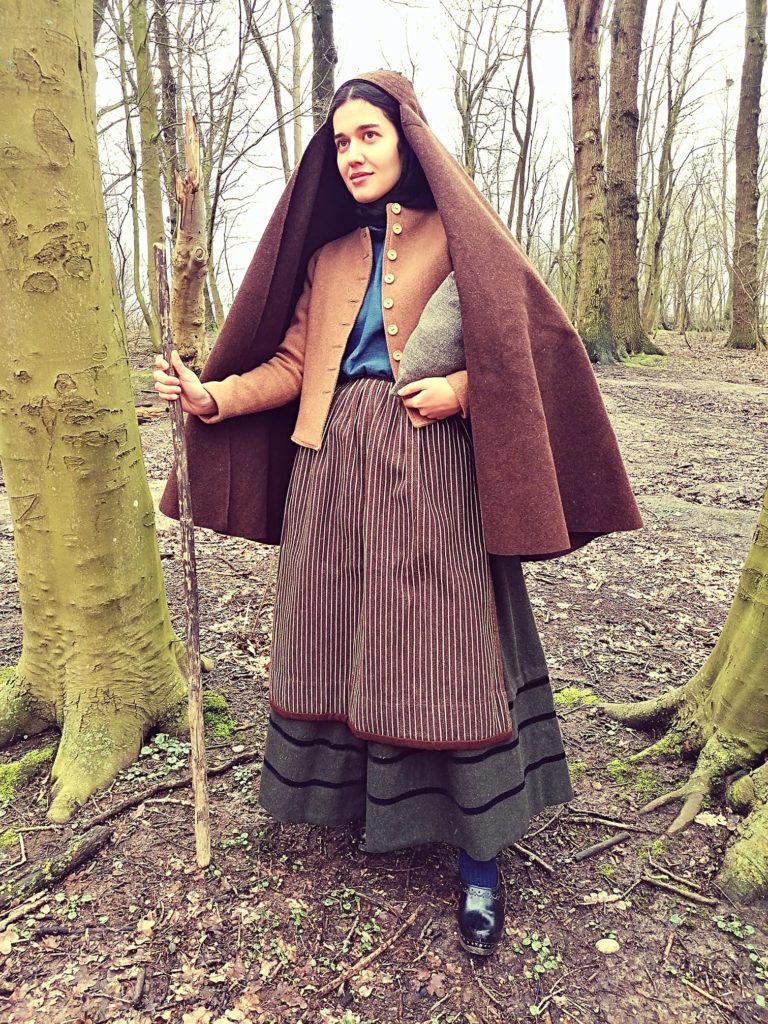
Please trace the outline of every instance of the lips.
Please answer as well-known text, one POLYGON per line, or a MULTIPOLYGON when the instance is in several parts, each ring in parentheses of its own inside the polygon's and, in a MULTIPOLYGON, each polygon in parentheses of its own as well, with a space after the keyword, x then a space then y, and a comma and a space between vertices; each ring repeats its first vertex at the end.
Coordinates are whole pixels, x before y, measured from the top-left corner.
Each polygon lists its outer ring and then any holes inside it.
POLYGON ((363 172, 361 173, 357 173, 350 176, 350 180, 354 182, 362 180, 370 176, 372 172, 363 172))

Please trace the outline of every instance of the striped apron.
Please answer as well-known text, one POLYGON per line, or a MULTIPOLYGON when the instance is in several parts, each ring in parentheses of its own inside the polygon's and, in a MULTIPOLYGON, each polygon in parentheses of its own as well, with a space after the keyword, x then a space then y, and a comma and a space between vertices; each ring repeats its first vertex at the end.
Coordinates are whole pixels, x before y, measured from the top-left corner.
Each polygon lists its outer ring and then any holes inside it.
POLYGON ((487 553, 484 546, 469 430, 459 415, 417 429, 411 425, 401 399, 390 393, 390 381, 365 376, 344 382, 336 389, 320 449, 299 448, 289 487, 279 561, 270 677, 272 709, 287 718, 344 721, 357 737, 408 746, 444 749, 481 747, 512 735, 487 553))
POLYGON ((321 450, 299 449, 286 506, 276 597, 271 674, 271 705, 259 799, 263 808, 278 821, 332 825, 355 820, 365 822, 367 850, 379 852, 430 842, 444 842, 463 847, 473 857, 486 860, 524 835, 533 816, 546 806, 569 801, 572 791, 546 665, 518 558, 485 554, 476 495, 469 430, 458 415, 415 430, 387 381, 364 378, 341 383, 335 394, 321 450))

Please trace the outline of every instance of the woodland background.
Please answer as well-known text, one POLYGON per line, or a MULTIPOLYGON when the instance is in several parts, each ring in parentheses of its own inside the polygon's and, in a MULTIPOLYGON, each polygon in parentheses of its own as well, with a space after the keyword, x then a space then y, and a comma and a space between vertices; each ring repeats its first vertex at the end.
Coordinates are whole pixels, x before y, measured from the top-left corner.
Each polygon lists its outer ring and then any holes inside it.
POLYGON ((768 221, 763 83, 766 0, 532 0, 461 3, 103 0, 30 0, 0 7, 0 282, 8 338, 0 353, 0 747, 0 1020, 19 1021, 388 1024, 483 1024, 508 1019, 572 1022, 757 1020, 765 1015, 768 981, 765 898, 768 891, 768 542, 765 317, 768 221), (169 420, 152 395, 151 363, 159 342, 158 299, 148 257, 155 242, 174 246, 173 306, 175 339, 191 364, 202 365, 277 198, 340 82, 371 66, 392 66, 412 78, 434 128, 486 195, 573 319, 590 356, 647 525, 641 533, 607 538, 565 559, 525 567, 550 667, 577 798, 542 817, 502 859, 509 904, 506 943, 480 965, 459 952, 453 928, 455 885, 451 850, 436 846, 379 858, 361 851, 355 827, 280 826, 258 809, 276 553, 272 548, 199 530, 202 653, 213 660, 205 679, 214 859, 204 871, 196 867, 183 720, 187 676, 178 528, 153 510, 171 465, 169 420), (191 194, 203 197, 196 224, 189 212, 191 194))

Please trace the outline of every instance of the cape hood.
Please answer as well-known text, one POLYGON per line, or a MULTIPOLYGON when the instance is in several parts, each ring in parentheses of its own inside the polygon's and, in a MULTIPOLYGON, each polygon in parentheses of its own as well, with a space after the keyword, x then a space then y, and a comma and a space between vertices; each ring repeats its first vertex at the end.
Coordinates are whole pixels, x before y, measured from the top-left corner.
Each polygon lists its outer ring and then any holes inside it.
MULTIPOLYGON (((399 102, 403 132, 423 167, 446 231, 460 302, 468 374, 471 428, 485 541, 488 552, 537 559, 563 554, 607 533, 640 528, 642 522, 585 347, 566 315, 496 212, 430 129, 410 82, 398 72, 376 71, 355 76, 380 86, 399 102)), ((304 281, 307 263, 316 248, 356 228, 348 193, 337 169, 335 148, 327 123, 314 134, 288 183, 260 241, 201 377, 204 382, 243 372, 271 357, 284 337, 304 281)), ((266 543, 279 543, 287 488, 295 448, 290 439, 298 405, 294 404, 208 426, 190 415, 186 427, 194 523, 266 543)), ((159 507, 167 515, 178 517, 177 486, 172 473, 159 507)))

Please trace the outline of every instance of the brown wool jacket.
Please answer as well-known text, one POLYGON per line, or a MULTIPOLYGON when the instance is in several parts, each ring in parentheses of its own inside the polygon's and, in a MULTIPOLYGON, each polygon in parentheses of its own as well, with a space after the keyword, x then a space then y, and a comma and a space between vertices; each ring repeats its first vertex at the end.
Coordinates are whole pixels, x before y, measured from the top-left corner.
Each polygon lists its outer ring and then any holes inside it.
MULTIPOLYGON (((471 416, 473 456, 486 548, 490 553, 542 559, 569 552, 604 534, 640 528, 642 522, 586 350, 569 320, 506 226, 449 151, 432 132, 410 82, 397 72, 379 70, 356 76, 379 86, 399 103, 401 128, 427 179, 444 229, 459 298, 471 416)), ((345 237, 358 238, 354 203, 339 173, 330 119, 312 137, 268 223, 202 374, 203 382, 224 381, 231 375, 259 374, 261 402, 280 376, 272 361, 289 333, 313 255, 328 245, 352 245, 345 237)), ((306 333, 304 390, 293 372, 293 395, 300 395, 304 409, 297 425, 299 399, 209 425, 189 416, 186 426, 193 515, 196 525, 269 543, 279 543, 296 443, 316 442, 341 353, 336 348, 324 365, 309 353, 318 340, 306 333), (311 375, 322 382, 319 390, 308 382, 311 375)), ((386 312, 388 326, 397 326, 400 349, 417 319, 422 303, 419 277, 429 262, 408 245, 408 224, 403 220, 403 230, 394 246, 392 305, 386 312), (411 251, 414 272, 397 278, 411 251), (410 320, 397 319, 410 308, 410 320), (407 282, 409 293, 397 292, 407 282)), ((340 344, 363 295, 364 281, 351 279, 329 302, 335 307, 319 317, 334 328, 321 347, 340 344), (339 316, 338 296, 347 296, 350 315, 339 316)), ((176 474, 169 481, 159 507, 168 515, 179 516, 176 474)), ((321 251, 312 269, 314 285, 325 261, 321 251)), ((427 297, 440 280, 436 276, 422 291, 427 297)), ((314 286, 304 315, 313 315, 314 286)), ((280 357, 290 370, 292 358, 280 357)))
MULTIPOLYGON (((261 412, 285 405, 300 396, 298 414, 291 440, 302 446, 319 449, 348 337, 361 307, 371 274, 372 248, 369 228, 359 228, 321 247, 309 260, 305 284, 289 328, 275 355, 246 373, 231 375, 221 381, 210 381, 204 385, 218 405, 218 413, 200 419, 207 423, 216 423, 234 416, 261 412)), ((382 276, 382 313, 393 376, 397 378, 398 362, 429 298, 451 270, 447 240, 438 211, 409 209, 396 203, 388 205, 382 276)), ((467 370, 460 370, 446 377, 456 393, 465 419, 468 414, 467 370)), ((416 428, 428 425, 433 421, 406 407, 410 419, 416 428)))

